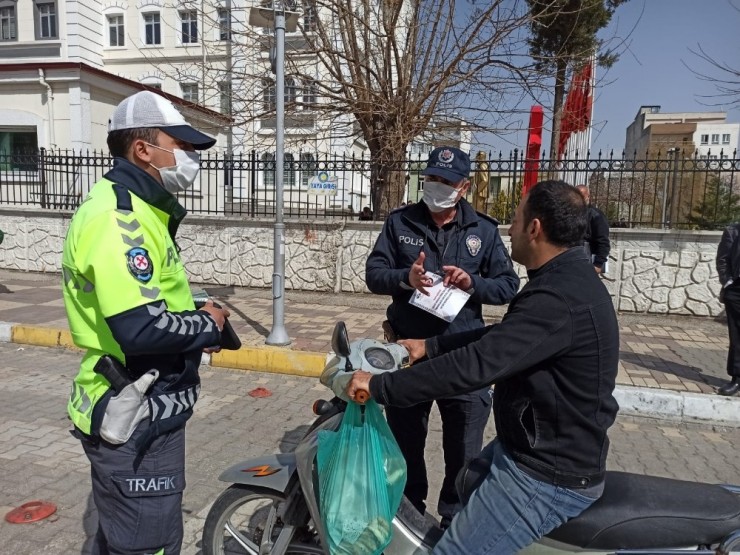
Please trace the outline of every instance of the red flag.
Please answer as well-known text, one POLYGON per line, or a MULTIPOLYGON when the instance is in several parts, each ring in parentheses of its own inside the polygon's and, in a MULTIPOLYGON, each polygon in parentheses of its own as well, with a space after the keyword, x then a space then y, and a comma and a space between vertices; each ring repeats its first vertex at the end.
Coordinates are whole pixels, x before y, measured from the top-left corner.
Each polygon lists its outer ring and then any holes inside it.
POLYGON ((592 62, 588 62, 584 67, 582 71, 582 87, 581 100, 578 123, 578 130, 581 131, 587 130, 590 125, 592 108, 592 68, 592 62))
POLYGON ((588 62, 580 69, 572 73, 571 84, 562 111, 561 124, 558 147, 558 159, 561 159, 566 149, 569 138, 573 133, 586 130, 590 124, 592 103, 591 96, 592 63, 588 62))
POLYGON ((533 186, 537 183, 538 179, 539 160, 542 141, 542 128, 544 115, 542 106, 536 105, 531 108, 526 155, 524 166, 524 179, 522 189, 522 198, 526 195, 533 186))

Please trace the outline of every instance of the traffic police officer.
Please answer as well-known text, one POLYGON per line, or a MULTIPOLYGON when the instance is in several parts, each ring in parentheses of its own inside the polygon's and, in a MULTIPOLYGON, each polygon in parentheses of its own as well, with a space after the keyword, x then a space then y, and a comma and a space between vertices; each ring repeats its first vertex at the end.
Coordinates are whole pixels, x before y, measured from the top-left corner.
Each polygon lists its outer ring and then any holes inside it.
POLYGON ((93 553, 130 554, 179 554, 183 535, 181 504, 184 485, 184 426, 191 414, 200 389, 198 369, 203 349, 217 348, 227 312, 208 303, 200 310, 196 310, 175 239, 176 230, 186 213, 173 194, 192 185, 200 168, 199 157, 195 151, 212 147, 216 140, 191 127, 169 101, 152 92, 144 91, 127 98, 118 105, 109 123, 108 145, 115 165, 94 187, 73 217, 63 247, 63 295, 73 340, 78 347, 86 350, 73 385, 67 411, 91 464, 93 498, 100 518, 93 553))
MULTIPOLYGON (((393 296, 384 326, 389 326, 391 339, 421 339, 483 327, 482 304, 502 305, 512 299, 518 290, 519 280, 498 231, 498 222, 485 214, 475 211, 464 198, 469 188, 470 160, 467 154, 452 146, 433 149, 424 172, 423 203, 415 203, 391 212, 366 263, 366 283, 373 293, 393 296), (472 295, 451 323, 434 316, 408 303, 416 289, 423 292, 432 284, 425 271, 444 276, 445 285, 452 284, 472 295)), ((455 486, 455 478, 465 463, 480 452, 491 403, 487 389, 437 401, 442 420, 445 475, 439 498, 438 511, 445 527, 461 507, 455 486)), ((420 512, 424 513, 428 487, 424 450, 432 401, 407 408, 387 407, 387 420, 407 461, 408 477, 405 494, 420 512)))

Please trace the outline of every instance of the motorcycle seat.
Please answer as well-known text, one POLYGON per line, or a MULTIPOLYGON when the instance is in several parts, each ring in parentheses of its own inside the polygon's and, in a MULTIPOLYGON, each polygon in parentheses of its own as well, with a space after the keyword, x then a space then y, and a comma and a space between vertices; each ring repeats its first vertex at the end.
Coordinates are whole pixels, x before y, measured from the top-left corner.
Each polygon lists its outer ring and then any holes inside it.
POLYGON ((740 529, 740 496, 719 485, 692 482, 620 472, 606 472, 604 495, 583 513, 550 533, 547 538, 582 548, 608 550, 629 549, 681 548, 716 543, 731 533, 740 529))

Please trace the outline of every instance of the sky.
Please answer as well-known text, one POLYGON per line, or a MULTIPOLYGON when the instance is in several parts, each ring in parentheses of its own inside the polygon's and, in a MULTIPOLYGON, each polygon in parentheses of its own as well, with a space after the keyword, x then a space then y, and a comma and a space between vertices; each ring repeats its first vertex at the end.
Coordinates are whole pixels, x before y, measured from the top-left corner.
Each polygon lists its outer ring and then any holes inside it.
MULTIPOLYGON (((633 120, 641 105, 660 105, 662 112, 727 111, 727 121, 732 123, 740 122, 740 108, 729 110, 720 106, 708 106, 701 103, 717 103, 718 99, 704 99, 700 96, 717 93, 713 85, 700 79, 685 64, 696 70, 718 76, 719 72, 691 53, 689 49, 697 50, 698 45, 717 60, 740 70, 740 0, 630 0, 617 9, 608 28, 602 30, 599 36, 617 46, 621 52, 621 57, 611 69, 597 68, 597 87, 593 121, 592 152, 614 150, 616 154, 624 148, 626 128, 633 120)), ((503 141, 485 140, 492 147, 506 151, 515 146, 526 144, 527 116, 519 123, 525 131, 509 136, 503 141)), ((547 146, 549 142, 549 131, 545 131, 543 138, 547 146)), ((545 106, 546 115, 549 107, 545 106)))

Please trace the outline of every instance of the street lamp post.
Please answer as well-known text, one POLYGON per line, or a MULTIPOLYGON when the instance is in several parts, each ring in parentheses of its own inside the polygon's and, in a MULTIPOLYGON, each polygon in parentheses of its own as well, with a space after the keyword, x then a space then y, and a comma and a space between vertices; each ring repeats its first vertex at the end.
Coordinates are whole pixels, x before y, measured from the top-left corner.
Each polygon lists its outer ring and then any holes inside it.
POLYGON ((271 51, 271 62, 276 78, 276 180, 276 214, 274 228, 273 259, 273 326, 265 342, 269 345, 280 346, 287 345, 291 342, 284 324, 285 230, 283 219, 284 173, 284 56, 286 28, 291 31, 296 31, 299 12, 285 11, 284 1, 276 0, 271 7, 253 7, 250 11, 249 23, 254 26, 267 28, 274 27, 275 35, 275 45, 274 58, 271 51))

